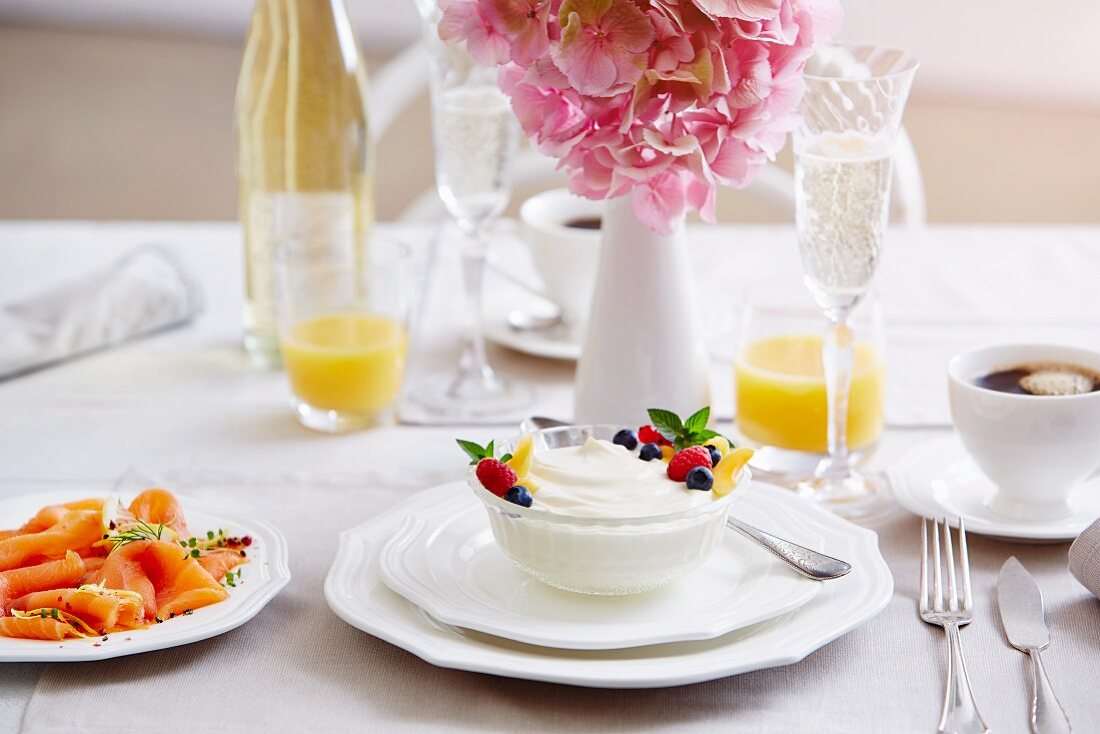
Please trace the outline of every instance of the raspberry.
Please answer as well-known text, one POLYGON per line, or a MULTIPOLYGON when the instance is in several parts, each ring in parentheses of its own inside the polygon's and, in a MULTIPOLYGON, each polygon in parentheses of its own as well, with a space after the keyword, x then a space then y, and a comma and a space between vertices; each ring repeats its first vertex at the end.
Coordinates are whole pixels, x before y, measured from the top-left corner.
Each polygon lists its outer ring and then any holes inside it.
POLYGON ((702 446, 692 446, 675 454, 668 465, 667 476, 674 481, 681 482, 685 480, 689 471, 696 467, 712 468, 710 452, 702 446))
POLYGON ((512 468, 495 458, 485 458, 478 462, 475 472, 480 483, 489 491, 498 497, 502 497, 517 483, 518 477, 512 468))
POLYGON ((650 443, 654 443, 659 446, 666 445, 671 445, 671 443, 651 425, 645 425, 640 428, 638 432, 638 441, 643 444, 650 443))

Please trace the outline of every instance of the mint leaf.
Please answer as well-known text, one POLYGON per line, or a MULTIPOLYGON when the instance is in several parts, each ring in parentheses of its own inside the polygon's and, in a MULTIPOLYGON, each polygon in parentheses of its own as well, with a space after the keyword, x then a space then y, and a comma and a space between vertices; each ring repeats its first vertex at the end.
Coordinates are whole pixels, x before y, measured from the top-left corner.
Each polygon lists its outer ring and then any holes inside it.
POLYGON ((470 464, 477 464, 481 459, 492 457, 492 441, 487 447, 483 447, 477 443, 460 439, 456 439, 457 444, 471 459, 470 464))
POLYGON ((699 410, 684 421, 684 427, 688 433, 695 434, 705 430, 709 421, 710 415, 710 407, 708 406, 699 410))
POLYGON ((653 425, 661 434, 665 438, 671 442, 676 442, 682 433, 684 428, 683 424, 679 416, 672 411, 661 409, 649 409, 648 414, 653 425))
POLYGON ((501 462, 506 463, 513 457, 513 454, 509 453, 505 453, 500 459, 501 462))
POLYGON ((693 438, 698 439, 701 443, 713 438, 721 436, 721 434, 715 431, 708 429, 706 429, 693 434, 693 438))

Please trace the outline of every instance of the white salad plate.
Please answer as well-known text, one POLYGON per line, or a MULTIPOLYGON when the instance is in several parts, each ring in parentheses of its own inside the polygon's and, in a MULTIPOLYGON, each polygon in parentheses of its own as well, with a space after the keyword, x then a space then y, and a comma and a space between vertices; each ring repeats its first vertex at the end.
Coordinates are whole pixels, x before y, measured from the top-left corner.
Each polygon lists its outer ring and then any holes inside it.
POLYGON ((407 650, 433 664, 444 667, 532 680, 605 688, 639 688, 683 685, 795 662, 867 621, 884 608, 892 596, 893 579, 878 547, 876 533, 851 524, 785 490, 757 482, 735 508, 738 516, 771 532, 785 529, 793 540, 811 539, 823 552, 851 561, 854 570, 843 578, 823 584, 818 594, 799 609, 712 639, 605 650, 577 650, 537 646, 439 622, 415 604, 389 589, 382 578, 380 559, 383 547, 409 518, 425 517, 441 504, 457 501, 458 513, 465 514, 470 507, 485 512, 463 482, 454 482, 418 493, 366 523, 342 533, 338 553, 325 582, 325 597, 333 611, 350 625, 407 650))
MULTIPOLYGON (((242 567, 242 580, 229 590, 229 599, 197 610, 192 613, 148 628, 113 633, 104 638, 71 639, 60 642, 18 639, 0 637, 0 662, 71 662, 94 661, 164 649, 201 641, 227 632, 249 621, 286 586, 290 579, 287 544, 283 535, 273 526, 257 518, 227 511, 213 505, 176 494, 182 505, 189 530, 197 534, 220 529, 233 536, 251 536, 252 542, 247 550, 249 562, 242 567)), ((47 505, 64 503, 95 495, 68 490, 38 493, 0 500, 0 528, 18 527, 47 505)))
MULTIPOLYGON (((710 639, 789 612, 812 600, 822 585, 800 575, 737 533, 729 532, 709 560, 681 581, 650 593, 621 596, 594 596, 560 590, 542 583, 515 565, 496 545, 482 506, 468 502, 468 490, 455 492, 421 514, 405 517, 405 522, 382 549, 379 564, 385 584, 441 622, 535 645, 574 649, 612 649, 681 641, 710 639)), ((821 535, 811 531, 799 538, 813 548, 824 544, 821 535)), ((798 527, 782 525, 782 533, 800 532, 798 527)))
POLYGON ((909 511, 928 518, 945 517, 954 525, 956 516, 963 518, 967 532, 1020 541, 1045 542, 1061 542, 1073 540, 1100 515, 1100 477, 1093 477, 1071 491, 1068 498, 1072 514, 1062 519, 1025 521, 997 513, 987 505, 997 486, 983 474, 955 435, 929 441, 915 448, 890 470, 890 481, 896 501, 909 511))

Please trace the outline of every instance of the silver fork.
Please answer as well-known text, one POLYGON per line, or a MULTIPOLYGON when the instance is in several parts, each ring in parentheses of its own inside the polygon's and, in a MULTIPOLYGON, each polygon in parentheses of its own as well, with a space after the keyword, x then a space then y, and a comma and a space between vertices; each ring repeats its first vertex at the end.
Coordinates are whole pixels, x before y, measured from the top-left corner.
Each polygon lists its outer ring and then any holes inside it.
POLYGON ((972 599, 965 529, 963 522, 959 517, 958 536, 961 584, 956 584, 956 572, 950 528, 945 520, 934 520, 930 549, 929 544, 929 521, 922 518, 920 588, 919 610, 921 619, 925 622, 943 627, 947 641, 947 678, 942 712, 938 731, 947 734, 984 734, 990 731, 977 709, 966 668, 958 630, 972 621, 972 599), (947 582, 945 590, 942 568, 946 564, 947 582), (941 534, 945 559, 941 561, 941 534), (929 564, 932 569, 932 576, 929 580, 929 564))

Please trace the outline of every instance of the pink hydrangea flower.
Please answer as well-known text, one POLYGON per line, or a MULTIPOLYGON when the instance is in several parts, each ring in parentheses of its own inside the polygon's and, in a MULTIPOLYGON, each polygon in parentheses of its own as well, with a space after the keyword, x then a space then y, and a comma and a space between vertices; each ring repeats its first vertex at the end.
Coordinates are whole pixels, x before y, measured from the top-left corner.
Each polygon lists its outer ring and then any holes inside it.
POLYGON ((631 0, 565 0, 560 8, 561 38, 552 55, 558 67, 578 92, 591 95, 604 95, 626 85, 633 85, 642 74, 647 60, 645 54, 653 43, 655 33, 651 22, 631 0))
POLYGON ((439 0, 444 14, 438 31, 444 40, 463 43, 480 63, 502 65, 500 82, 526 135, 539 151, 558 158, 575 194, 598 199, 633 194, 632 209, 641 222, 659 232, 670 232, 686 210, 698 211, 705 220, 713 221, 716 186, 746 186, 783 145, 788 132, 796 126, 803 89, 802 70, 814 44, 829 39, 839 27, 841 12, 837 0, 439 0))

